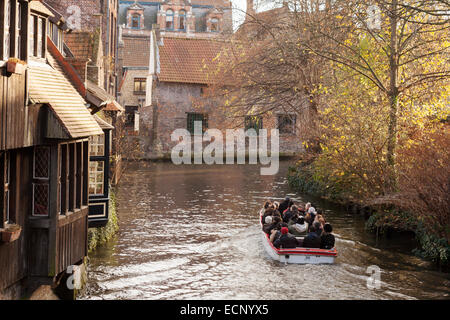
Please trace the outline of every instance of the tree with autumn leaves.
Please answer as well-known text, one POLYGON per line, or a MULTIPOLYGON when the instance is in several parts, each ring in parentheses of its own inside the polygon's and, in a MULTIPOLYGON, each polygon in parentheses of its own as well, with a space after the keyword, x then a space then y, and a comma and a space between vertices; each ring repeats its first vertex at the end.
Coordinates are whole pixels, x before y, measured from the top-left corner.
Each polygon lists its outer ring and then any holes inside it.
POLYGON ((255 14, 248 18, 218 59, 222 59, 215 71, 220 80, 211 90, 212 94, 223 101, 223 111, 231 119, 241 119, 245 114, 263 115, 277 111, 295 112, 302 119, 303 139, 297 143, 305 145, 306 151, 300 166, 309 180, 314 180, 318 190, 345 201, 350 199, 364 204, 391 205, 409 212, 415 221, 422 221, 423 215, 432 216, 434 223, 426 223, 429 232, 448 242, 450 238, 448 209, 450 172, 446 141, 448 133, 450 74, 448 2, 443 0, 422 1, 418 0, 342 0, 328 1, 290 0, 283 2, 283 6, 266 14, 255 14), (422 175, 425 185, 417 184, 422 175))

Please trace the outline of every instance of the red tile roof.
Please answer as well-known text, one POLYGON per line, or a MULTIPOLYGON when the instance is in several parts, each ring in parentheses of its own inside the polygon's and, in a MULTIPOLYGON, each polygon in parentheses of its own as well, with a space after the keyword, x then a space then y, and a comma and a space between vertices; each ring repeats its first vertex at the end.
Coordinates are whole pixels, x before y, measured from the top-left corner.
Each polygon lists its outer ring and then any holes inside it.
POLYGON ((123 67, 149 67, 150 47, 150 37, 144 37, 140 36, 132 37, 124 36, 123 39, 124 44, 123 53, 123 67))
MULTIPOLYGON (((227 6, 231 5, 231 1, 229 0, 191 0, 191 5, 198 5, 217 6, 227 6)), ((160 3, 164 2, 164 0, 141 0, 137 2, 142 4, 149 3, 153 3, 155 2, 160 3)), ((186 4, 189 2, 185 1, 186 4)), ((182 1, 181 1, 182 3, 184 2, 182 1)))
POLYGON ((162 44, 159 48, 160 62, 160 72, 158 76, 159 81, 170 82, 194 83, 199 84, 209 84, 213 82, 210 70, 214 65, 217 56, 224 46, 224 41, 209 39, 172 38, 171 38, 165 37, 162 44))
POLYGON ((109 103, 108 103, 106 107, 101 110, 105 111, 123 112, 126 110, 115 100, 109 103))

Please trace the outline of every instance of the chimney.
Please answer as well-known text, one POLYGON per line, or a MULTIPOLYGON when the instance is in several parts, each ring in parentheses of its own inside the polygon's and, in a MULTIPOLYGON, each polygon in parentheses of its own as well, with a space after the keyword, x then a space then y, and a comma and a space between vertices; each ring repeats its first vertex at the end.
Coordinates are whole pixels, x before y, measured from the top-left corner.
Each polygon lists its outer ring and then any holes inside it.
POLYGON ((155 32, 156 37, 155 41, 160 41, 161 37, 161 33, 160 26, 159 24, 152 24, 152 30, 156 31, 155 32))
POLYGON ((252 0, 247 0, 246 18, 246 19, 254 17, 255 13, 254 6, 254 1, 252 0))

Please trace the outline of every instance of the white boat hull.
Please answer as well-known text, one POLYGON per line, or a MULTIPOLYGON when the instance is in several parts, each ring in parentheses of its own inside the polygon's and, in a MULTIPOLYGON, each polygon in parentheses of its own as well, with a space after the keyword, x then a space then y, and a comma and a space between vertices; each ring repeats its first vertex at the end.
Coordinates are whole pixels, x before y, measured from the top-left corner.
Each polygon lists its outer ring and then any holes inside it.
MULTIPOLYGON (((305 248, 301 247, 289 249, 278 249, 274 247, 270 240, 268 236, 265 232, 261 231, 262 241, 265 250, 270 257, 274 260, 279 261, 283 263, 300 264, 333 264, 337 256, 337 252, 335 248, 329 250, 323 249, 309 248, 305 248)), ((260 219, 261 222, 261 216, 260 219)))

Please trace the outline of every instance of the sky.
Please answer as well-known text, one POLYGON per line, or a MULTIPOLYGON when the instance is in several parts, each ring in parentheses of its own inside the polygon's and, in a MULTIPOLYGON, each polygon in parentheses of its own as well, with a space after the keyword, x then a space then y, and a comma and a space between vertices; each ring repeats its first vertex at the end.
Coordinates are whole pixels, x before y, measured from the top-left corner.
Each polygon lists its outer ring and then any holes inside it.
MULTIPOLYGON (((243 21, 244 21, 247 4, 247 0, 231 0, 233 7, 233 22, 235 30, 243 21)), ((254 0, 255 8, 256 6, 257 11, 264 11, 268 9, 273 8, 275 5, 275 1, 267 0, 254 0)))

